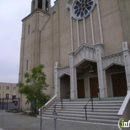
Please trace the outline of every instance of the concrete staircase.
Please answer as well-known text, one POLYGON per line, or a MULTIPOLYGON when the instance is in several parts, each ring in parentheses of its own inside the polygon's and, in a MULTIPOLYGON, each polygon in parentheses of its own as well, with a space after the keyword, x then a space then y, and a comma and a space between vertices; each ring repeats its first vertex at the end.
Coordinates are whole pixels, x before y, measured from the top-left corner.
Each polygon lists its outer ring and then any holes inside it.
MULTIPOLYGON (((94 108, 92 113, 92 108, 91 103, 90 101, 87 107, 87 119, 86 121, 85 115, 85 111, 84 106, 87 102, 87 100, 76 100, 70 101, 64 100, 63 103, 63 111, 61 108, 61 104, 59 101, 56 106, 56 110, 58 114, 58 119, 69 120, 77 121, 88 122, 98 123, 109 124, 113 124, 117 125, 119 118, 117 115, 118 112, 120 108, 123 101, 123 98, 118 98, 114 99, 109 99, 98 101, 100 100, 94 99, 93 104, 94 104, 93 106, 94 108)), ((43 113, 42 117, 45 118, 49 118, 53 119, 53 114, 52 114, 54 109, 54 105, 53 105, 43 113)))

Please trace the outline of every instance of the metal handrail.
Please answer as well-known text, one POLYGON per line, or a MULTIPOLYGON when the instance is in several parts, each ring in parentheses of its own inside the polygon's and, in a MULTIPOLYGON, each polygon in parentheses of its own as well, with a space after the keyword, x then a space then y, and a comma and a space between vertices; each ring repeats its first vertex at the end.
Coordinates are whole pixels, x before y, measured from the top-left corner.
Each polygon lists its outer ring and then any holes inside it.
MULTIPOLYGON (((40 130, 42 130, 42 115, 43 109, 46 109, 47 107, 57 96, 56 95, 54 96, 44 105, 37 111, 39 111, 40 119, 40 130)), ((56 108, 59 101, 61 102, 61 108, 63 111, 63 98, 59 100, 54 104, 54 112, 52 113, 56 112, 56 108)), ((65 95, 66 96, 68 93, 65 95)), ((70 93, 70 92, 69 91, 69 93, 70 93)), ((71 99, 70 98, 70 100, 71 100, 71 99)))
POLYGON ((43 109, 46 109, 47 107, 57 96, 56 95, 54 96, 44 105, 37 111, 39 111, 40 119, 40 130, 42 130, 42 115, 43 109))
POLYGON ((63 99, 61 99, 57 101, 54 105, 55 111, 58 103, 59 102, 61 102, 61 108, 63 111, 63 99))
POLYGON ((90 101, 91 101, 92 107, 92 113, 93 111, 93 98, 90 98, 87 103, 86 103, 84 107, 85 111, 85 117, 87 121, 87 106, 90 101))
MULTIPOLYGON (((70 97, 70 91, 68 92, 64 95, 64 98, 69 95, 70 97)), ((71 102, 71 98, 69 98, 70 100, 71 102)), ((62 97, 62 99, 63 99, 63 98, 62 97)))
MULTIPOLYGON (((63 103, 63 99, 65 98, 62 98, 56 102, 54 106, 55 110, 56 110, 56 109, 58 102, 61 102, 61 108, 63 111, 64 106, 63 103)), ((67 93, 66 93, 64 97, 65 97, 69 94, 71 93, 69 92, 67 93)), ((71 97, 70 100, 71 102, 71 97)))
MULTIPOLYGON (((98 92, 99 93, 99 87, 98 89, 97 91, 95 91, 94 95, 92 96, 91 97, 88 101, 84 106, 85 112, 85 117, 87 121, 87 106, 91 100, 92 110, 93 113, 93 97, 96 93, 98 90, 98 92)), ((100 96, 101 95, 99 95, 99 96, 100 96)), ((100 97, 99 98, 100 100, 100 97)))

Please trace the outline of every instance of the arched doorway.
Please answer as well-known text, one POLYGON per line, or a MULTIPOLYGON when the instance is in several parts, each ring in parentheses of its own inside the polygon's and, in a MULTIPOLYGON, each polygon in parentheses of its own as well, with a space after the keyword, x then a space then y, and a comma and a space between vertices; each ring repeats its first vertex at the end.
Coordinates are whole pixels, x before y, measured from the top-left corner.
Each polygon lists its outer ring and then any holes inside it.
POLYGON ((78 65, 76 69, 77 73, 77 97, 79 98, 83 98, 98 97, 98 80, 97 67, 97 63, 85 60, 79 65, 78 65))
POLYGON ((60 78, 60 98, 63 99, 70 99, 70 76, 65 74, 65 75, 60 78))
POLYGON ((113 96, 116 97, 122 96, 126 96, 127 91, 127 87, 126 78, 125 72, 120 72, 122 73, 116 73, 111 75, 112 84, 113 90, 113 96))
POLYGON ((107 69, 106 72, 107 83, 108 95, 109 97, 113 96, 114 97, 119 97, 126 96, 127 92, 127 86, 126 77, 125 70, 124 66, 117 65, 113 65, 107 69))

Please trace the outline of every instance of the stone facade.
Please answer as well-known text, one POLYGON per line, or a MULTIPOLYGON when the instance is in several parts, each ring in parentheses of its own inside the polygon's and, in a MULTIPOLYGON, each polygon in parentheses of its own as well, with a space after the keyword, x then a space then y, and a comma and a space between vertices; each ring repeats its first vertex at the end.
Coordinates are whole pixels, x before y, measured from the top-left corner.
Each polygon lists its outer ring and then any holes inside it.
MULTIPOLYGON (((26 17, 22 20, 23 24, 22 28, 21 51, 19 81, 24 81, 23 75, 27 71, 36 66, 43 63, 45 67, 44 71, 47 76, 47 83, 50 85, 46 92, 51 95, 57 95, 58 99, 63 98, 69 98, 73 99, 80 98, 86 98, 94 95, 97 91, 98 95, 101 98, 117 96, 125 96, 128 90, 130 90, 130 53, 129 49, 130 43, 130 36, 129 38, 130 30, 130 9, 128 5, 130 5, 130 0, 86 0, 82 1, 76 0, 56 0, 54 7, 49 7, 50 0, 32 0, 31 13, 26 17), (97 89, 99 88, 99 94, 97 89), (124 91, 121 94, 120 91, 124 91)), ((22 102, 21 106, 25 109, 27 107, 24 105, 25 97, 21 96, 22 102)))

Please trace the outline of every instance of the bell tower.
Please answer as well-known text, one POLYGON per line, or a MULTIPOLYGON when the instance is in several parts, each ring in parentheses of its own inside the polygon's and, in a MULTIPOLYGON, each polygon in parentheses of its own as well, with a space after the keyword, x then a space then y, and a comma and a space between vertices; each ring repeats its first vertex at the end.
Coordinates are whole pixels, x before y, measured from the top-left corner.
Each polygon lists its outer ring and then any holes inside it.
POLYGON ((31 12, 32 12, 36 9, 40 9, 44 11, 49 12, 50 8, 50 0, 32 0, 31 7, 31 12))
MULTIPOLYGON (((50 18, 50 13, 49 15, 50 9, 50 0, 32 0, 31 5, 31 13, 23 19, 22 20, 22 31, 21 44, 20 61, 19 79, 19 82, 24 82, 25 80, 24 75, 25 73, 30 71, 32 68, 38 66, 41 62, 41 58, 40 60, 41 54, 41 32, 43 28, 46 24, 49 18, 50 18)), ((24 95, 20 95, 21 102, 20 105, 21 109, 28 109, 29 107, 30 106, 26 105, 25 106, 26 98, 24 95)))

